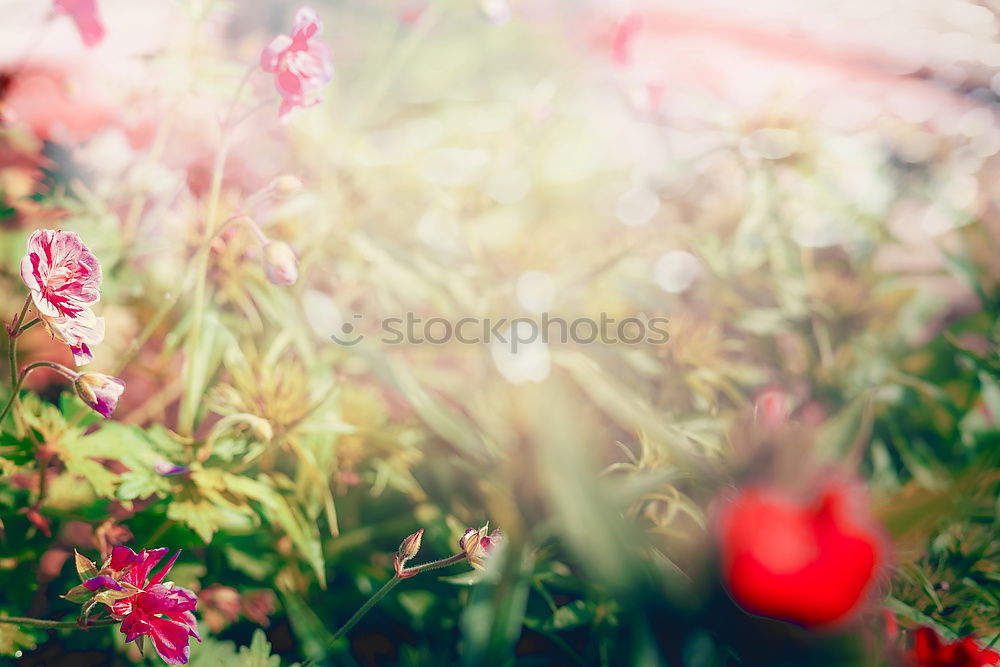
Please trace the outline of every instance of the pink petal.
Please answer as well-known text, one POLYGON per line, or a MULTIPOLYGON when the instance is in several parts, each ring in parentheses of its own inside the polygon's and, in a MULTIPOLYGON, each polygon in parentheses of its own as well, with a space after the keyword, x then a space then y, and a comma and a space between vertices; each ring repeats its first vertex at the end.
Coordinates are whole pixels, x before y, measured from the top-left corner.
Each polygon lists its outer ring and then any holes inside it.
POLYGON ((297 12, 295 16, 295 26, 292 35, 293 40, 297 43, 303 43, 316 34, 321 31, 322 27, 321 21, 316 13, 312 9, 305 7, 301 7, 297 12))
POLYGON ((275 82, 276 88, 281 96, 285 98, 302 94, 302 83, 298 76, 292 72, 286 70, 278 72, 275 77, 275 82))
POLYGON ((168 584, 155 584, 146 587, 143 593, 139 594, 135 604, 140 607, 148 614, 175 613, 186 612, 194 610, 197 603, 197 598, 194 593, 186 589, 168 584))
POLYGON ((283 124, 287 124, 291 113, 298 105, 298 103, 290 99, 283 99, 279 109, 279 121, 283 124))
POLYGON ((262 50, 260 60, 261 68, 266 72, 276 72, 282 56, 293 43, 292 38, 287 35, 282 34, 277 36, 271 41, 269 45, 262 50))
POLYGON ((115 546, 112 551, 110 564, 109 565, 112 570, 121 570, 130 565, 133 565, 141 562, 141 558, 130 548, 123 546, 115 546))
POLYGON ((155 585, 160 584, 169 572, 173 565, 176 561, 182 550, 178 550, 168 562, 164 568, 163 568, 155 575, 150 580, 150 584, 155 585))
POLYGON ((189 659, 190 650, 189 645, 189 638, 190 634, 188 625, 183 622, 179 622, 169 618, 159 618, 153 617, 148 620, 152 630, 148 633, 152 640, 156 651, 167 664, 174 665, 186 664, 189 659))
POLYGON ((147 582, 149 573, 169 550, 165 547, 152 550, 143 550, 139 555, 141 561, 130 570, 126 576, 126 581, 140 588, 144 588, 147 582))
POLYGON ((197 621, 194 615, 190 610, 185 612, 167 612, 166 616, 173 620, 184 624, 187 628, 190 636, 195 637, 200 643, 202 639, 197 630, 197 621))
POLYGON ((139 609, 128 614, 120 626, 120 630, 126 637, 126 643, 134 641, 138 636, 151 634, 152 628, 149 622, 149 618, 139 609))

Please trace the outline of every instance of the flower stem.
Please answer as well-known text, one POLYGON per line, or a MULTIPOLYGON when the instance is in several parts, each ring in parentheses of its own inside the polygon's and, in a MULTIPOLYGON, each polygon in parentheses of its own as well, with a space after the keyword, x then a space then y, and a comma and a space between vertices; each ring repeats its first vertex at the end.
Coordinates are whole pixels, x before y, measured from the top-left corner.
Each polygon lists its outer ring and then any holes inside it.
POLYGON ((254 65, 245 74, 239 83, 221 126, 221 144, 215 158, 205 220, 204 236, 200 247, 194 258, 196 276, 192 324, 187 340, 186 357, 185 392, 182 397, 178 428, 181 435, 190 435, 194 429, 196 402, 205 387, 192 386, 192 374, 195 369, 193 362, 198 348, 205 308, 208 265, 212 242, 216 234, 216 221, 226 161, 233 137, 233 129, 241 123, 259 107, 254 107, 250 112, 234 120, 233 114, 244 89, 258 66, 254 65))
POLYGON ((340 639, 383 597, 402 580, 399 576, 395 575, 387 582, 360 607, 355 613, 333 636, 332 642, 334 642, 340 639))
POLYGON ((32 627, 49 628, 74 628, 83 629, 91 627, 107 626, 114 625, 121 621, 111 618, 103 619, 87 622, 85 626, 81 626, 77 621, 58 621, 20 617, 0 616, 0 623, 12 624, 32 627))
POLYGON ((30 321, 20 326, 17 333, 19 335, 40 322, 41 322, 41 318, 35 318, 30 321))
POLYGON ((29 365, 21 372, 19 376, 15 376, 15 381, 13 386, 11 395, 0 414, 0 423, 7 414, 17 398, 21 386, 29 373, 36 368, 43 367, 48 367, 55 370, 69 379, 75 378, 76 374, 69 369, 57 363, 45 361, 38 361, 29 365))
POLYGON ((368 611, 403 579, 408 578, 425 571, 442 568, 466 560, 465 552, 453 555, 453 556, 403 570, 402 574, 395 575, 367 600, 343 626, 333 635, 332 642, 336 642, 347 634, 368 611))
POLYGON ((196 275, 192 325, 188 336, 186 350, 186 385, 179 416, 179 432, 183 435, 190 435, 194 429, 196 401, 204 388, 192 386, 193 374, 196 369, 194 362, 197 355, 205 307, 208 263, 211 247, 211 242, 215 235, 215 223, 225 167, 230 142, 228 134, 223 139, 214 163, 205 223, 205 233, 203 241, 194 259, 196 275))
POLYGON ((30 293, 26 298, 20 313, 14 321, 8 331, 9 342, 8 351, 8 360, 10 368, 11 386, 14 387, 17 383, 16 345, 16 341, 20 333, 21 325, 31 304, 32 300, 30 293))
POLYGON ((437 569, 443 568, 462 561, 466 559, 466 554, 464 552, 453 555, 447 558, 429 562, 422 565, 406 568, 402 571, 406 578, 411 577, 422 572, 437 569))

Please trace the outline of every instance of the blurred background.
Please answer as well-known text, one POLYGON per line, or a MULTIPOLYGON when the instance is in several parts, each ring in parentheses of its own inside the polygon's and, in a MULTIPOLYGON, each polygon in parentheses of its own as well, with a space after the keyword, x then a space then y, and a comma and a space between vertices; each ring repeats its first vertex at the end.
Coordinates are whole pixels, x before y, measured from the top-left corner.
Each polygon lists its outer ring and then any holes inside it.
MULTIPOLYGON (((319 103, 280 122, 272 75, 253 69, 273 36, 290 32, 297 4, 259 0, 97 0, 106 35, 91 49, 49 2, 0 0, 0 275, 4 318, 15 316, 25 296, 18 271, 26 237, 38 227, 76 230, 101 261, 107 336, 92 367, 119 373, 128 386, 112 422, 75 418, 70 389, 58 375, 31 374, 24 404, 46 430, 51 455, 19 458, 10 442, 0 472, 0 614, 72 619, 73 548, 95 555, 112 543, 184 549, 173 579, 198 592, 204 643, 192 647, 191 664, 245 664, 249 658, 351 665, 903 665, 909 629, 926 624, 949 639, 975 633, 987 645, 1000 634, 998 419, 1000 415, 1000 168, 998 5, 990 0, 811 0, 807 2, 499 0, 313 0, 335 72, 319 103), (849 620, 820 632, 749 614, 728 595, 720 574, 717 519, 720 498, 754 484, 804 498, 829 476, 850 478, 862 486, 887 547, 877 579, 849 620), (515 351, 501 344, 383 344, 377 323, 408 313, 425 318, 666 318, 668 342, 625 344, 532 341, 515 351), (487 523, 504 531, 504 545, 483 574, 462 565, 408 579, 337 643, 331 635, 392 573, 392 554, 404 536, 425 527, 421 561, 451 556, 464 529, 487 523), (268 283, 256 239, 245 227, 222 224, 237 212, 249 215, 268 238, 287 242, 297 255, 299 279, 290 287, 268 283), (30 504, 35 474, 47 479, 47 534, 18 509, 30 504), (285 173, 302 180, 302 190, 280 197, 254 196, 285 173), (347 324, 366 335, 354 346, 331 341, 347 324)), ((116 631, 46 632, 0 626, 0 650, 24 665, 148 663, 116 631)), ((21 359, 73 360, 65 347, 35 329, 20 342, 21 359)))

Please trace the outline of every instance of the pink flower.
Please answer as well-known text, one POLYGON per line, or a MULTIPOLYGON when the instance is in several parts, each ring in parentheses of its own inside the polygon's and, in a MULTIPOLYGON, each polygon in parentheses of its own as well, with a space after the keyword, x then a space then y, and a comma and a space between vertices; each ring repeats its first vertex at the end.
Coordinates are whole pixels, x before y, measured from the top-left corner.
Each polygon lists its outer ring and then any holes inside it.
POLYGON ((283 34, 277 35, 261 53, 261 67, 266 72, 275 74, 275 86, 282 99, 278 114, 282 123, 287 122, 288 116, 295 107, 309 108, 322 100, 318 97, 306 97, 317 92, 329 83, 333 75, 330 50, 321 40, 313 39, 322 29, 321 21, 312 9, 300 8, 295 15, 295 26, 291 36, 283 34))
POLYGON ((484 569, 485 562, 498 546, 502 540, 502 533, 498 529, 489 534, 488 524, 478 529, 468 528, 460 540, 459 545, 464 552, 470 564, 477 569, 484 569))
POLYGON ((102 271, 99 262, 76 233, 56 230, 37 230, 30 235, 27 244, 27 253, 21 263, 21 277, 31 292, 34 303, 40 314, 48 318, 64 316, 75 317, 99 300, 102 271))
POLYGON ((125 387, 125 383, 118 378, 99 373, 82 373, 75 378, 74 387, 79 397, 90 407, 106 418, 110 418, 125 387))
POLYGON ((162 582, 176 560, 179 552, 156 575, 150 576, 151 571, 167 552, 167 548, 144 550, 137 554, 127 547, 119 546, 113 550, 109 567, 113 570, 127 569, 119 580, 140 589, 140 593, 114 601, 111 605, 112 614, 122 618, 121 631, 126 637, 126 642, 131 642, 141 636, 149 636, 157 652, 166 663, 172 665, 187 664, 189 657, 189 637, 202 641, 197 631, 197 621, 193 613, 197 603, 195 594, 170 582, 162 582))
POLYGON ((86 47, 91 48, 100 42, 104 38, 105 28, 99 15, 96 0, 54 0, 53 5, 56 12, 70 15, 74 22, 86 47))
POLYGON ((42 322, 52 337, 69 345, 74 357, 75 366, 81 366, 93 360, 93 353, 91 348, 102 342, 105 335, 105 323, 104 318, 95 316, 89 308, 84 308, 78 312, 76 316, 60 316, 52 318, 42 315, 42 322))

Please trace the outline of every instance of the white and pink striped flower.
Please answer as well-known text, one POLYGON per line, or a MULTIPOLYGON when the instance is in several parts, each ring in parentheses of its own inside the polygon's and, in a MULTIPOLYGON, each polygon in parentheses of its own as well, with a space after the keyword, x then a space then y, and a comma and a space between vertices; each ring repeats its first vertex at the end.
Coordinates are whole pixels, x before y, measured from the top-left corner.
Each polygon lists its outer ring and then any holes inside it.
POLYGON ((75 232, 56 230, 37 230, 28 238, 27 253, 22 260, 20 269, 22 278, 31 292, 33 301, 39 313, 46 318, 67 317, 73 318, 78 316, 99 300, 102 271, 97 259, 75 232))
POLYGON ((93 353, 92 348, 101 343, 105 335, 105 322, 103 317, 96 317, 89 308, 81 311, 74 317, 62 316, 51 318, 43 316, 42 322, 52 337, 68 345, 73 353, 75 365, 82 366, 93 360, 93 353))
POLYGON ((95 315, 90 307, 99 300, 102 271, 99 262, 76 233, 57 230, 36 230, 28 239, 27 252, 21 263, 21 277, 30 291, 33 303, 43 323, 51 336, 67 344, 72 349, 76 366, 88 364, 93 358, 92 348, 103 341, 105 333, 104 319, 95 315))

